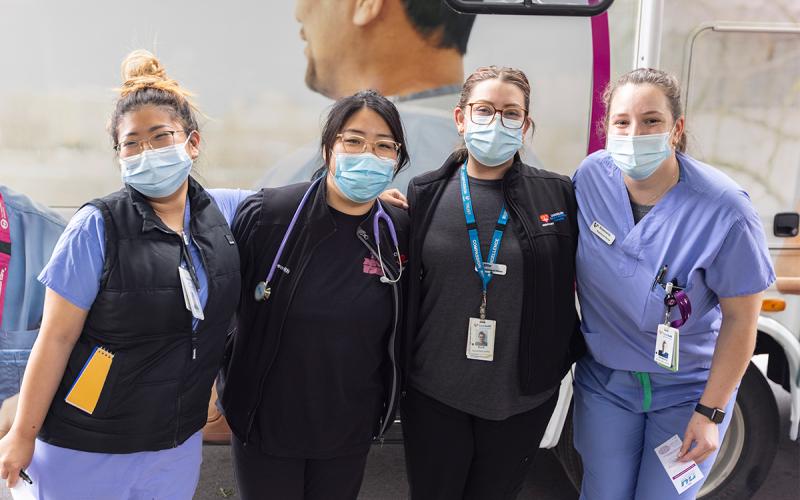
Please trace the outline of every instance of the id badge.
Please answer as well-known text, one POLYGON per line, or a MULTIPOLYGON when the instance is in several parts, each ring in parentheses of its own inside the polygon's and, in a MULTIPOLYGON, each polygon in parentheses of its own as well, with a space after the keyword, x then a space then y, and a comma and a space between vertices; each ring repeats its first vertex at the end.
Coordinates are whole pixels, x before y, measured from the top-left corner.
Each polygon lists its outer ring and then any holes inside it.
POLYGON ((188 270, 182 267, 178 267, 186 309, 192 313, 193 317, 200 320, 204 320, 204 315, 198 292, 192 279, 191 275, 188 270))
POLYGON ((496 321, 492 320, 475 318, 469 318, 469 324, 466 351, 466 356, 468 359, 488 361, 493 361, 493 355, 496 325, 496 321))
POLYGON ((660 366, 671 371, 678 371, 679 363, 679 330, 664 324, 658 325, 654 355, 654 360, 660 366))

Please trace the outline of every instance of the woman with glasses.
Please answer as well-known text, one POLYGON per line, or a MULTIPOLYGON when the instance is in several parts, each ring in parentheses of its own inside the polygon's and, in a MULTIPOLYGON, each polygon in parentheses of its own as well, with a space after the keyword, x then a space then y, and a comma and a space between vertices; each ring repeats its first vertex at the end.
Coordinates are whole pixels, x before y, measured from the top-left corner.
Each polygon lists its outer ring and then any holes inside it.
POLYGON ((414 178, 408 186, 411 226, 406 352, 407 385, 401 409, 411 499, 509 499, 517 496, 555 405, 560 381, 582 350, 574 297, 574 260, 577 242, 576 202, 569 178, 522 164, 518 151, 534 125, 530 115, 530 85, 520 70, 492 66, 480 68, 467 78, 454 114, 456 128, 464 137, 466 147, 453 153, 440 169, 414 178))
POLYGON ((88 203, 72 218, 39 279, 47 287, 41 331, 34 346, 22 386, 17 417, 10 432, 0 442, 0 470, 10 486, 19 480, 21 469, 26 467, 36 498, 192 498, 196 487, 202 455, 201 429, 205 423, 211 387, 223 355, 227 329, 237 303, 240 288, 239 255, 229 225, 240 201, 248 194, 237 190, 206 190, 189 175, 199 153, 200 135, 189 93, 168 77, 157 59, 147 51, 135 51, 122 62, 124 82, 110 122, 110 133, 117 153, 124 189, 88 203))
POLYGON ((232 452, 239 493, 243 499, 355 499, 359 491, 370 443, 381 438, 393 421, 400 388, 398 358, 402 313, 401 279, 407 233, 407 216, 403 210, 383 205, 376 199, 408 160, 400 117, 393 103, 373 91, 363 91, 335 102, 322 131, 321 150, 325 163, 316 181, 261 191, 245 200, 233 224, 242 264, 242 293, 237 316, 239 328, 233 345, 222 403, 233 434, 232 452))

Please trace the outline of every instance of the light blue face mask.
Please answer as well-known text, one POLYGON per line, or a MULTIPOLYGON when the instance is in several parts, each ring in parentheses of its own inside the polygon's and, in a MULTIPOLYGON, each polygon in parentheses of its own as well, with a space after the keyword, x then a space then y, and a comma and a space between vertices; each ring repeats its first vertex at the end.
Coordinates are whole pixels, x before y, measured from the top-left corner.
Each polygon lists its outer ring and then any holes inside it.
POLYGON ((608 135, 606 149, 612 158, 616 166, 626 175, 635 180, 642 180, 651 176, 672 152, 669 142, 671 132, 666 133, 634 136, 620 135, 608 135))
POLYGON ((341 193, 355 203, 365 203, 376 199, 386 188, 392 180, 397 160, 389 159, 382 159, 371 153, 352 154, 344 153, 335 153, 335 169, 334 180, 341 193))
POLYGON ((141 154, 119 159, 122 181, 149 198, 161 198, 174 194, 188 177, 193 164, 192 160, 186 150, 187 142, 153 150, 144 150, 141 154))
POLYGON ((522 146, 523 128, 509 129, 502 124, 500 117, 496 116, 492 123, 485 125, 478 125, 468 120, 464 137, 467 149, 472 156, 483 165, 490 167, 499 166, 511 158, 522 146))

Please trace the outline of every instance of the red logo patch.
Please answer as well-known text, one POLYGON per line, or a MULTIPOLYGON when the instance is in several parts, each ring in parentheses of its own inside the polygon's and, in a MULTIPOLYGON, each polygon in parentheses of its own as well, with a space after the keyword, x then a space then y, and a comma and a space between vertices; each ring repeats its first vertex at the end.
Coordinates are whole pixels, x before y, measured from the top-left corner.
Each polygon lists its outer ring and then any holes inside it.
POLYGON ((543 223, 548 223, 550 219, 550 215, 548 214, 542 214, 539 216, 539 220, 543 223))

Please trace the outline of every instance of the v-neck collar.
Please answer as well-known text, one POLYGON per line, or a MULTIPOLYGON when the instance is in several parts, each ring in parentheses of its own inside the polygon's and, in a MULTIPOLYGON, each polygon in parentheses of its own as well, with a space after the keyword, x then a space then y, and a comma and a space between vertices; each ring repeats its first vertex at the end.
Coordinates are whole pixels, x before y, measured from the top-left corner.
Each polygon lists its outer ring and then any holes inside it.
POLYGON ((670 208, 673 203, 673 199, 686 187, 685 176, 685 168, 678 154, 675 159, 678 163, 679 175, 678 183, 667 191, 638 223, 634 223, 633 212, 629 195, 622 173, 618 168, 612 167, 613 182, 616 187, 616 196, 619 212, 624 214, 624 226, 621 228, 625 233, 620 243, 622 249, 628 254, 637 255, 642 245, 642 232, 646 230, 647 226, 660 223, 672 214, 670 208))

